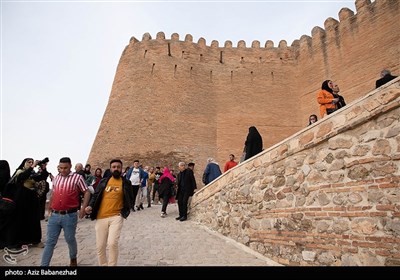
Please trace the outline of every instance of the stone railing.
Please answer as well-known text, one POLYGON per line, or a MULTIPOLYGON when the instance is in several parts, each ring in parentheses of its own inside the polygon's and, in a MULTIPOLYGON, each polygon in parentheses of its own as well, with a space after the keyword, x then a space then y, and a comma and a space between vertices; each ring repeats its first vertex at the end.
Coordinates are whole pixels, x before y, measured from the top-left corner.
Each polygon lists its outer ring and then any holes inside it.
POLYGON ((359 265, 363 266, 376 265, 380 266, 400 265, 400 123, 400 77, 359 99, 252 158, 225 173, 219 178, 197 192, 193 197, 190 215, 191 219, 243 244, 281 264, 288 265, 321 265, 338 266, 359 265))

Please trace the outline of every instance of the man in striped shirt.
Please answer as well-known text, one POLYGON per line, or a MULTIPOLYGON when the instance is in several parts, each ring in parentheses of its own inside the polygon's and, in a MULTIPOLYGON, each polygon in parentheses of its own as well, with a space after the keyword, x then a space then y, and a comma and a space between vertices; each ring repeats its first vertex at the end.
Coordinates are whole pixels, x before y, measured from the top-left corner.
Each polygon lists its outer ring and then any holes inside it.
MULTIPOLYGON (((82 209, 84 209, 88 204, 90 197, 90 193, 82 176, 71 171, 72 164, 70 158, 66 157, 60 158, 58 169, 60 173, 53 179, 53 189, 49 204, 49 217, 47 227, 47 238, 42 257, 41 266, 49 266, 56 245, 62 228, 63 229, 65 238, 68 245, 70 258, 70 266, 77 266, 77 244, 75 235, 78 219, 78 210, 80 210, 80 193, 84 194, 82 209)), ((79 211, 79 218, 83 218, 85 215, 85 211, 79 211)))

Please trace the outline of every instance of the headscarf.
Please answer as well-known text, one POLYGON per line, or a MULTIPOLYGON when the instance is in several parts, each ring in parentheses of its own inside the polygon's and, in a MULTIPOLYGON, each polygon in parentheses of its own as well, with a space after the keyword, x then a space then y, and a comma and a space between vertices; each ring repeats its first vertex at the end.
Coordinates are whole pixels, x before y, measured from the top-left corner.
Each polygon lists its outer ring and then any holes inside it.
POLYGON ((263 141, 261 136, 255 126, 251 126, 250 128, 249 126, 249 132, 246 139, 245 144, 246 155, 245 156, 245 160, 261 152, 263 148, 263 141))
POLYGON ((246 139, 246 142, 261 141, 262 143, 262 138, 260 134, 255 126, 251 126, 250 128, 249 126, 249 132, 246 139))
POLYGON ((33 158, 25 158, 22 162, 18 167, 14 173, 12 177, 16 175, 17 172, 19 173, 22 173, 17 171, 19 171, 20 170, 25 170, 25 163, 29 160, 33 160, 33 158))
POLYGON ((165 178, 169 178, 171 181, 172 182, 176 181, 175 180, 175 179, 172 174, 171 174, 169 169, 166 167, 165 166, 163 170, 163 174, 159 179, 158 181, 161 185, 162 180, 165 178))
POLYGON ((332 88, 329 87, 329 82, 332 80, 325 80, 322 84, 321 89, 327 91, 328 91, 328 92, 333 94, 333 92, 332 88))
POLYGON ((5 175, 4 177, 8 177, 9 180, 10 176, 10 169, 8 161, 4 160, 0 160, 0 171, 3 178, 3 174, 5 175))
POLYGON ((90 164, 86 164, 84 168, 84 173, 87 175, 91 175, 91 170, 90 172, 91 166, 90 164), (87 170, 87 167, 89 167, 89 170, 87 170))
POLYGON ((310 118, 313 117, 315 118, 315 122, 319 121, 318 120, 318 117, 314 114, 313 114, 309 116, 309 125, 314 124, 312 123, 311 122, 310 118))
POLYGON ((94 190, 95 189, 101 180, 103 178, 101 174, 102 174, 102 169, 100 168, 96 168, 94 178, 95 176, 95 181, 93 185, 94 190), (100 169, 100 176, 96 175, 98 169, 99 171, 100 169))
POLYGON ((106 169, 103 175, 103 178, 107 178, 112 176, 112 174, 110 169, 106 169))
POLYGON ((10 169, 8 161, 4 160, 0 160, 0 193, 2 193, 4 188, 4 187, 10 179, 10 169))

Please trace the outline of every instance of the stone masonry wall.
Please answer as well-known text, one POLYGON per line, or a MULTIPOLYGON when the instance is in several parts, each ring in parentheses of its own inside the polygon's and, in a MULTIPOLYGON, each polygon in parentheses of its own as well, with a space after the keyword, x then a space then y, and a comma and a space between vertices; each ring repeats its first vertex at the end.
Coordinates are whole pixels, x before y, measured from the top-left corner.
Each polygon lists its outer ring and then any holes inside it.
POLYGON ((342 109, 295 134, 225 173, 193 196, 190 214, 192 220, 196 221, 255 250, 279 263, 286 265, 314 265, 341 266, 356 265, 369 266, 373 265, 382 266, 400 265, 400 78, 358 99, 342 109))

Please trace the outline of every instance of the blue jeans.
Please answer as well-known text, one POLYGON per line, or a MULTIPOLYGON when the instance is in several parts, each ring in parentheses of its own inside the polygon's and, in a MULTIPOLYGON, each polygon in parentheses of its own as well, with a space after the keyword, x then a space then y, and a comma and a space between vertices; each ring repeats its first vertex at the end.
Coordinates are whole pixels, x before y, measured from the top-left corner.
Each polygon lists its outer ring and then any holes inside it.
POLYGON ((70 259, 76 259, 77 255, 77 244, 75 236, 78 219, 78 212, 63 215, 52 213, 48 220, 47 231, 47 238, 44 249, 41 262, 41 266, 49 266, 53 253, 55 247, 62 229, 64 230, 65 239, 68 245, 70 259))

